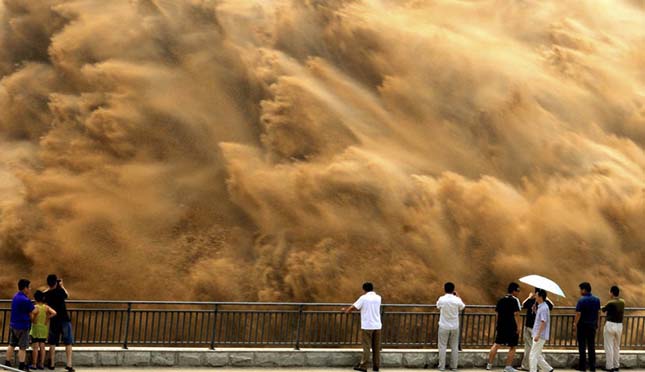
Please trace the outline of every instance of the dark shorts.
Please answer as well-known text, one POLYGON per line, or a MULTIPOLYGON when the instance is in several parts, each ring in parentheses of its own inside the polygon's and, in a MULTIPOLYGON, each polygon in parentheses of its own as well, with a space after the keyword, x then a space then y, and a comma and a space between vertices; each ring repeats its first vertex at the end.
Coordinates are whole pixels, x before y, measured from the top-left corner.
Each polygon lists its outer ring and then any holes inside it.
POLYGON ((13 347, 18 347, 21 349, 25 349, 29 347, 29 336, 30 330, 28 329, 23 330, 19 329, 10 328, 9 339, 9 344, 13 347))
POLYGON ((33 338, 32 336, 32 340, 31 338, 32 343, 46 343, 47 339, 45 338, 33 338))
POLYGON ((515 330, 503 330, 496 333, 495 343, 499 345, 503 345, 511 347, 517 346, 519 342, 519 336, 515 330))
POLYGON ((70 321, 51 321, 50 324, 48 338, 48 344, 58 346, 62 337, 62 343, 65 345, 72 345, 74 342, 72 332, 72 327, 70 321))

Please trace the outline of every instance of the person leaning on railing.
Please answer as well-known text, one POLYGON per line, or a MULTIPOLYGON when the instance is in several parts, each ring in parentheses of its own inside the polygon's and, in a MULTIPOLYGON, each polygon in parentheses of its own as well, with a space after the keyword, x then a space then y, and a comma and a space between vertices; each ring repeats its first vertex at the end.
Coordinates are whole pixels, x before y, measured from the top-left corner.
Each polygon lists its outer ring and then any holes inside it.
POLYGON ((620 343, 623 327, 623 322, 625 303, 623 299, 619 298, 620 290, 617 286, 612 286, 610 290, 610 300, 601 310, 606 313, 606 321, 604 329, 604 346, 606 358, 606 371, 616 372, 619 371, 620 363, 619 364, 620 343))
POLYGON ((360 364, 353 369, 357 371, 366 372, 370 357, 370 346, 372 350, 372 363, 373 371, 379 371, 380 363, 381 333, 382 325, 380 313, 381 303, 381 297, 374 292, 373 283, 365 282, 362 287, 364 294, 352 305, 342 310, 346 313, 353 311, 359 310, 361 315, 361 340, 363 351, 360 364))

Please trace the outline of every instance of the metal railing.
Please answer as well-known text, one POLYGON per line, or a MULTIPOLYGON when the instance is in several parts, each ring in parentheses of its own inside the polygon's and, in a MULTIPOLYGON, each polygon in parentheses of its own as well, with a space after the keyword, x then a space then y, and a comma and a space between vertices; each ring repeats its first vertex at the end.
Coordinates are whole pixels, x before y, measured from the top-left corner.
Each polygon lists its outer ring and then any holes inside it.
MULTIPOLYGON (((344 314, 339 310, 348 304, 312 303, 198 302, 113 301, 68 301, 76 345, 90 346, 109 345, 125 347, 132 346, 155 346, 228 347, 292 347, 296 349, 311 347, 354 347, 360 344, 360 317, 358 313, 344 314)), ((439 312, 434 305, 412 304, 387 304, 382 307, 383 332, 382 343, 384 348, 437 348, 439 312)), ((493 343, 495 336, 495 306, 477 305, 467 307, 461 315, 461 327, 460 344, 462 348, 487 348, 493 343)), ((561 348, 575 348, 577 344, 573 332, 574 308, 560 307, 551 312, 551 338, 546 345, 561 348)), ((625 314, 621 346, 625 349, 645 349, 645 308, 627 308, 625 314)), ((10 300, 0 300, 0 344, 7 344, 10 313, 10 300)), ((602 346, 602 330, 597 333, 597 346, 602 346)))

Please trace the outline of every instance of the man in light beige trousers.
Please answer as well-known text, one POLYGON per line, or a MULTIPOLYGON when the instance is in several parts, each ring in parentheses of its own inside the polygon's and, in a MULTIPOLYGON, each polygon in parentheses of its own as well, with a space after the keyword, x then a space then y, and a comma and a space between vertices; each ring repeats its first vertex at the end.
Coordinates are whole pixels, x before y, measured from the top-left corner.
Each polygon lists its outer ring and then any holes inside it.
POLYGON ((606 358, 606 370, 614 372, 618 371, 620 366, 619 359, 620 346, 623 324, 622 326, 625 304, 623 299, 619 298, 620 291, 617 286, 612 286, 610 290, 610 300, 601 310, 606 313, 606 321, 604 329, 604 346, 606 358))

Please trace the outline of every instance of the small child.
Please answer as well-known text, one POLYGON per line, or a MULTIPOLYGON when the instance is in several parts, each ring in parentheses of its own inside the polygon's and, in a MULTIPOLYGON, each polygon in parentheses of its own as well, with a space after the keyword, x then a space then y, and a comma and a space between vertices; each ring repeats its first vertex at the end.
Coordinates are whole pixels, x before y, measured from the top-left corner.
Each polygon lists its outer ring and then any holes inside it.
POLYGON ((45 353, 45 344, 48 334, 49 319, 56 315, 56 311, 44 303, 44 293, 38 289, 33 296, 36 302, 35 306, 37 310, 32 322, 32 327, 30 333, 32 340, 32 365, 28 368, 33 369, 39 369, 44 370, 45 353))

